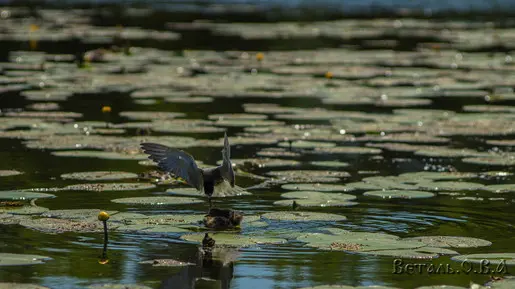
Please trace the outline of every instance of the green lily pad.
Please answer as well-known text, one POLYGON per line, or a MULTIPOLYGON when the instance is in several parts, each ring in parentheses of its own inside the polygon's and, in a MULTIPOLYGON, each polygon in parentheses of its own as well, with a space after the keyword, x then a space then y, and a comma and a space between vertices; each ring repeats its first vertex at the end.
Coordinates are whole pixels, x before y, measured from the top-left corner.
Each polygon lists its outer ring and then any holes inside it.
POLYGON ((262 228, 267 227, 270 225, 266 222, 262 221, 250 221, 246 220, 243 224, 243 228, 245 229, 254 228, 262 228))
POLYGON ((514 146, 515 144, 515 140, 487 140, 486 143, 491 145, 500 146, 514 146))
POLYGON ((369 196, 378 197, 385 199, 400 199, 398 198, 404 199, 427 198, 433 197, 434 195, 433 193, 422 191, 416 191, 394 190, 385 190, 383 191, 369 191, 364 193, 365 196, 369 196))
POLYGON ((319 285, 321 286, 309 287, 303 287, 298 289, 400 289, 396 287, 378 286, 358 286, 338 285, 319 285))
POLYGON ((116 228, 116 231, 125 232, 149 233, 151 234, 154 233, 166 234, 173 233, 187 233, 191 232, 190 230, 183 228, 178 227, 178 225, 165 225, 145 224, 131 224, 127 225, 121 225, 116 228))
POLYGON ((290 151, 283 148, 266 148, 262 150, 258 152, 257 151, 257 156, 264 157, 297 157, 301 155, 299 152, 290 151))
MULTIPOLYGON (((235 185, 235 187, 231 187, 224 184, 220 184, 218 188, 212 196, 216 198, 219 197, 221 198, 226 197, 242 196, 247 195, 251 195, 253 194, 240 187, 235 185)), ((205 197, 205 193, 201 192, 194 188, 173 188, 166 191, 166 192, 172 195, 182 196, 195 197, 205 197)))
POLYGON ((146 160, 142 160, 138 162, 139 165, 151 167, 158 167, 157 163, 156 163, 153 161, 148 159, 146 160))
POLYGON ((27 100, 32 101, 65 101, 74 94, 72 93, 74 92, 70 91, 57 89, 48 89, 46 90, 31 90, 23 91, 19 94, 27 99, 27 100))
MULTIPOLYGON (((167 128, 175 129, 176 128, 180 129, 181 128, 193 128, 196 126, 201 126, 212 127, 213 123, 212 121, 197 119, 170 119, 168 120, 153 120, 151 123, 153 129, 165 132, 167 128)), ((131 122, 126 124, 128 125, 132 124, 131 122)), ((145 124, 144 122, 141 124, 145 124)))
POLYGON ((50 149, 54 150, 71 149, 79 149, 90 148, 102 145, 106 140, 99 136, 95 136, 91 135, 88 136, 84 135, 54 135, 50 136, 36 139, 30 139, 24 143, 26 147, 33 149, 50 149))
POLYGON ((60 109, 60 105, 58 103, 54 102, 44 102, 40 103, 34 103, 30 105, 27 106, 27 109, 31 110, 42 111, 56 111, 60 109))
POLYGON ((168 97, 164 99, 165 102, 172 103, 210 103, 214 101, 214 98, 210 97, 202 97, 198 96, 200 97, 168 97))
MULTIPOLYGON (((504 276, 504 278, 500 280, 496 280, 492 282, 491 281, 490 288, 493 289, 509 289, 514 288, 515 284, 515 278, 512 276, 504 276)), ((480 289, 482 288, 477 288, 480 289)))
POLYGON ((196 198, 180 197, 135 197, 133 198, 123 198, 111 200, 112 202, 125 204, 128 205, 175 205, 192 204, 201 203, 204 201, 196 198))
POLYGON ((207 117, 211 120, 242 120, 240 119, 247 120, 263 120, 268 118, 268 116, 263 114, 246 114, 242 113, 240 114, 216 114, 210 115, 207 117))
POLYGON ((510 113, 515 112, 515 108, 511 106, 495 105, 490 105, 466 105, 462 107, 463 111, 474 112, 505 112, 510 113))
POLYGON ((121 222, 125 223, 132 220, 139 219, 144 219, 149 218, 149 216, 142 214, 138 213, 126 212, 117 212, 115 213, 110 213, 111 215, 109 219, 110 222, 121 222))
POLYGON ((288 200, 282 200, 274 202, 274 205, 287 206, 292 206, 295 201, 297 205, 307 207, 316 207, 339 206, 350 206, 358 204, 350 201, 357 199, 353 195, 338 193, 325 193, 313 191, 296 191, 282 194, 281 197, 290 199, 288 200))
POLYGON ((462 162, 469 164, 483 165, 502 166, 511 166, 515 165, 515 158, 509 157, 495 156, 491 156, 493 157, 476 157, 466 158, 462 159, 462 162))
POLYGON ((140 90, 134 91, 130 94, 131 98, 136 99, 145 99, 160 98, 164 98, 168 97, 177 93, 177 91, 172 89, 164 88, 155 88, 151 87, 147 89, 144 89, 146 88, 140 90))
POLYGON ((297 140, 290 143, 291 142, 282 142, 278 143, 278 146, 281 147, 289 148, 290 147, 298 149, 315 148, 320 148, 324 147, 328 148, 337 146, 336 145, 336 143, 329 142, 311 141, 301 140, 297 140))
POLYGON ((408 184, 407 185, 406 180, 395 176, 375 176, 371 177, 363 178, 362 182, 349 183, 345 186, 357 189, 370 190, 417 190, 419 186, 408 184))
POLYGON ((418 237, 405 238, 405 240, 418 241, 432 247, 438 247, 445 248, 449 247, 454 248, 469 248, 486 246, 490 246, 492 243, 489 241, 476 238, 467 237, 445 236, 424 236, 418 237))
POLYGON ((161 119, 159 120, 168 119, 173 119, 179 117, 181 117, 185 115, 184 113, 170 112, 148 111, 128 111, 124 112, 120 112, 120 116, 127 118, 131 120, 152 120, 161 119))
POLYGON ((51 153, 52 155, 62 157, 96 158, 102 159, 123 160, 144 160, 148 158, 148 155, 142 154, 125 154, 116 152, 98 151, 78 150, 80 151, 56 151, 51 153))
POLYGON ((485 199, 481 197, 458 197, 455 199, 459 200, 474 201, 482 201, 485 199))
MULTIPOLYGON (((271 138, 255 137, 241 137, 237 136, 230 139, 231 146, 246 145, 271 145, 276 143, 277 141, 276 140, 271 138)), ((223 139, 218 139, 220 140, 197 140, 196 144, 197 146, 206 147, 220 147, 220 143, 223 143, 223 139)))
POLYGON ((275 212, 263 214, 262 217, 266 219, 281 221, 293 221, 297 222, 308 221, 343 221, 347 219, 345 216, 333 214, 324 213, 308 212, 295 211, 293 212, 275 212))
POLYGON ((404 98, 400 99, 392 99, 380 100, 375 103, 376 106, 381 107, 405 107, 422 106, 429 105, 433 102, 432 101, 428 99, 415 99, 404 98))
POLYGON ((340 178, 349 177, 350 175, 349 173, 342 171, 329 171, 307 170, 287 170, 285 171, 272 171, 267 173, 267 175, 277 177, 290 182, 335 182, 340 180, 340 178))
POLYGON ((199 133, 215 133, 222 132, 225 130, 222 128, 204 125, 183 125, 179 124, 175 125, 164 125, 156 122, 152 128, 153 131, 164 133, 190 133, 194 134, 199 133))
POLYGON ((274 118, 278 119, 294 121, 302 121, 300 120, 309 121, 326 121, 330 120, 334 118, 340 118, 344 116, 344 112, 338 111, 332 111, 321 109, 314 108, 316 109, 309 110, 299 111, 295 113, 279 114, 274 114, 274 118))
POLYGON ((380 171, 370 170, 362 170, 358 171, 358 174, 361 175, 376 175, 380 173, 380 171))
POLYGON ((245 112, 252 113, 276 114, 288 113, 292 113, 300 111, 302 109, 291 107, 283 107, 273 103, 244 103, 243 106, 245 112))
POLYGON ((134 102, 135 104, 144 105, 155 105, 159 103, 156 99, 135 99, 134 102))
POLYGON ((333 161, 314 161, 309 163, 312 164, 312 165, 322 167, 328 167, 337 168, 346 167, 350 166, 350 164, 345 162, 333 161))
POLYGON ((89 191, 94 191, 98 192, 105 191, 122 191, 141 190, 152 189, 156 187, 155 185, 148 183, 93 183, 91 184, 80 184, 67 186, 61 189, 64 190, 89 191))
POLYGON ((46 287, 35 284, 25 283, 6 283, 0 282, 0 289, 51 289, 48 287, 46 287))
POLYGON ((194 214, 164 214, 162 215, 155 215, 147 216, 144 218, 140 217, 136 218, 127 218, 123 220, 123 223, 127 225, 144 225, 148 226, 167 225, 173 225, 194 224, 199 222, 203 220, 204 215, 194 214))
POLYGON ((457 255, 461 254, 456 251, 450 249, 438 247, 423 247, 418 249, 417 250, 417 251, 427 253, 435 253, 439 255, 457 255))
POLYGON ((400 289, 396 287, 376 286, 358 286, 338 285, 319 285, 321 286, 309 287, 303 287, 298 289, 400 289))
POLYGON ((52 259, 49 257, 37 255, 18 254, 4 253, 0 253, 0 266, 9 266, 30 265, 41 264, 45 263, 43 262, 52 259))
MULTIPOLYGON (((216 246, 239 247, 247 247, 260 244, 277 244, 286 243, 285 239, 267 237, 257 236, 249 236, 237 234, 221 233, 213 233, 210 237, 214 239, 216 243, 215 247, 216 246)), ((201 243, 203 238, 204 238, 204 234, 189 234, 181 236, 182 240, 199 243, 201 243)))
POLYGON ((424 244, 420 242, 410 241, 403 240, 396 236, 387 234, 363 232, 353 232, 340 229, 333 228, 327 229, 328 233, 309 233, 299 236, 297 240, 308 244, 307 246, 319 248, 325 250, 332 250, 356 252, 366 252, 375 251, 371 254, 381 254, 377 251, 390 250, 407 250, 416 251, 416 249, 424 247, 424 244))
POLYGON ((176 260, 170 259, 155 259, 153 260, 141 261, 140 264, 150 264, 154 267, 182 267, 186 266, 195 265, 194 263, 184 262, 176 260))
POLYGON ((409 144, 401 143, 396 143, 386 142, 384 143, 367 143, 366 146, 369 147, 385 149, 386 150, 396 152, 414 152, 420 149, 425 146, 409 144))
POLYGON ((424 180, 452 180, 456 179, 456 180, 468 178, 475 178, 479 175, 477 173, 467 172, 427 172, 416 172, 406 173, 399 175, 399 177, 416 182, 420 182, 424 180))
POLYGON ((2 213, 6 213, 14 215, 39 215, 43 213, 48 211, 50 209, 46 208, 37 206, 24 206, 20 207, 0 207, 0 214, 2 213))
MULTIPOLYGON (((350 190, 376 190, 387 189, 385 188, 378 184, 375 184, 363 182, 350 182, 352 183, 348 183, 344 186, 346 187, 350 190)), ((392 188, 388 187, 386 188, 390 189, 392 188)))
POLYGON ((214 122, 214 125, 218 126, 227 127, 244 127, 265 126, 275 126, 282 125, 285 123, 283 122, 274 120, 262 119, 264 120, 259 120, 237 119, 219 119, 214 122))
POLYGON ((127 131, 124 129, 120 129, 104 128, 106 129, 99 128, 95 128, 94 131, 94 133, 101 135, 121 135, 126 133, 127 131))
POLYGON ((468 182, 460 182, 448 181, 446 182, 424 182, 417 184, 420 189, 434 191, 465 191, 484 190, 484 185, 476 183, 468 182))
POLYGON ((515 192, 515 184, 499 184, 497 185, 489 185, 484 187, 485 190, 490 191, 496 193, 508 193, 515 192))
POLYGON ((0 170, 0 177, 13 176, 22 174, 24 173, 16 170, 0 170))
POLYGON ((469 288, 461 287, 457 286, 447 285, 433 285, 431 286, 425 286, 414 288, 417 289, 471 289, 469 288))
POLYGON ((455 256, 451 258, 451 260, 459 262, 467 261, 473 263, 478 263, 485 262, 485 260, 489 261, 490 265, 497 265, 502 263, 500 262, 505 262, 506 265, 515 265, 515 253, 482 253, 478 254, 472 254, 455 256))
POLYGON ((415 151, 415 155, 427 157, 438 157, 442 158, 444 157, 455 158, 462 157, 479 156, 482 154, 474 150, 468 149, 461 149, 444 147, 440 147, 432 146, 434 147, 429 147, 415 151))
MULTIPOLYGON (((237 166, 250 167, 265 168, 270 167, 268 168, 283 167, 291 167, 300 165, 300 161, 280 159, 270 158, 249 158, 247 159, 231 159, 232 164, 237 166)), ((217 164, 221 165, 223 161, 218 161, 217 164)))
MULTIPOLYGON (((44 217, 71 220, 97 220, 98 214, 102 211, 99 209, 65 209, 61 210, 53 210, 45 212, 42 216, 44 217)), ((118 213, 115 211, 107 211, 108 214, 112 215, 118 213)))
POLYGON ((0 191, 0 200, 11 200, 9 201, 26 200, 38 199, 49 198, 53 198, 56 196, 55 195, 43 193, 38 193, 23 191, 0 191))
POLYGON ((11 117, 32 118, 55 119, 65 119, 69 118, 72 119, 77 118, 81 118, 83 115, 80 113, 73 112, 57 111, 23 111, 19 112, 9 112, 5 113, 5 116, 11 117))
POLYGON ((134 173, 123 172, 119 171, 93 171, 91 172, 82 172, 70 173, 61 175, 61 178, 66 179, 93 181, 115 180, 136 178, 139 176, 134 173))
POLYGON ((152 288, 147 286, 135 284, 100 284, 96 285, 91 285, 85 288, 92 289, 152 289, 152 288))
POLYGON ((317 147, 313 150, 308 152, 310 153, 317 154, 381 154, 382 150, 381 149, 366 147, 361 147, 341 146, 338 146, 334 147, 317 147))
POLYGON ((131 122, 114 124, 110 124, 111 127, 119 129, 135 129, 140 132, 143 133, 149 133, 155 124, 155 122, 146 122, 140 121, 138 122, 131 122))
POLYGON ((18 224, 20 220, 15 216, 11 214, 4 213, 0 213, 0 224, 5 225, 9 225, 18 224))
POLYGON ((482 178, 488 179, 497 178, 503 178, 511 176, 513 176, 513 173, 505 171, 486 171, 488 172, 483 172, 479 173, 479 177, 482 178))
POLYGON ((68 220, 69 219, 45 218, 29 218, 31 217, 19 220, 19 225, 31 229, 47 233, 56 233, 73 232, 77 233, 94 232, 103 232, 103 227, 101 222, 99 222, 97 218, 68 220))
POLYGON ((314 183, 296 183, 292 184, 286 184, 281 186, 282 189, 289 190, 311 191, 330 192, 334 191, 337 192, 345 192, 352 191, 353 189, 343 185, 314 183))

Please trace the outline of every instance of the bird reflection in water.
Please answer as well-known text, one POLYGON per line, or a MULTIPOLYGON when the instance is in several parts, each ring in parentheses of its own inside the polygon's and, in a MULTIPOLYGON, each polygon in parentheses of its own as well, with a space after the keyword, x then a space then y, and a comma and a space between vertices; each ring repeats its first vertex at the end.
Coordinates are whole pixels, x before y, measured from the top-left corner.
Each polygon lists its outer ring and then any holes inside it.
POLYGON ((198 248, 196 259, 198 264, 185 267, 176 274, 164 280, 159 288, 162 289, 171 289, 180 288, 182 289, 205 288, 229 289, 233 277, 234 267, 234 262, 237 258, 239 253, 237 248, 231 248, 219 246, 215 246, 216 241, 206 233, 202 242, 202 246, 198 248))

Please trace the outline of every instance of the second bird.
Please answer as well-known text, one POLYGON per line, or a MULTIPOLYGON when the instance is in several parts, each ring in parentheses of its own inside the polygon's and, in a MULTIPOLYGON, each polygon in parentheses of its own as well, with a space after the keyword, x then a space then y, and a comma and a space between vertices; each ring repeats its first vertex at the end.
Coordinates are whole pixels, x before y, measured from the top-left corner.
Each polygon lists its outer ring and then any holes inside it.
POLYGON ((234 188, 235 184, 235 180, 234 173, 230 159, 230 146, 226 132, 224 138, 224 147, 222 150, 222 155, 223 161, 221 166, 210 168, 202 169, 198 167, 193 157, 189 154, 181 150, 163 145, 154 143, 142 143, 141 146, 144 152, 149 155, 149 158, 158 164, 159 168, 174 175, 183 179, 186 183, 207 195, 209 202, 209 206, 211 209, 211 198, 213 193, 227 189, 227 187, 234 188))

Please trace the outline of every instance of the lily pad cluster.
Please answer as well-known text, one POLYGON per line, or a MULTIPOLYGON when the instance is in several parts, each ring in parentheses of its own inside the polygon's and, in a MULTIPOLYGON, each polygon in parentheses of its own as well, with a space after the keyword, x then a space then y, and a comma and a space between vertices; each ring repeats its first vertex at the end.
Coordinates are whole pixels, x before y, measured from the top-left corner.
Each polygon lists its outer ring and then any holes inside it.
POLYGON ((70 173, 61 175, 61 178, 66 179, 80 180, 87 181, 99 181, 112 180, 129 179, 133 179, 138 177, 138 175, 133 173, 124 172, 110 171, 98 171, 96 172, 84 172, 70 173))
POLYGON ((474 238, 437 236, 432 237, 412 238, 400 238, 394 235, 380 233, 360 232, 356 232, 333 228, 325 229, 323 233, 309 233, 302 235, 297 238, 298 241, 305 242, 307 246, 318 248, 324 250, 331 250, 351 252, 379 256, 388 256, 402 258, 427 259, 435 258, 441 255, 459 255, 459 253, 446 247, 456 248, 488 246, 492 244, 488 241, 474 238))
MULTIPOLYGON (((491 201, 494 206, 509 204, 515 187, 509 174, 456 172, 464 167, 473 171, 509 170, 515 163, 513 113, 515 78, 512 74, 513 28, 489 22, 419 19, 347 19, 309 22, 235 23, 206 21, 161 23, 162 29, 94 25, 101 17, 111 16, 109 10, 26 8, 6 7, 0 8, 0 41, 10 47, 0 66, 0 97, 17 95, 24 107, 6 108, 0 112, 0 139, 16 139, 32 154, 34 150, 65 163, 86 160, 99 167, 54 176, 59 183, 45 190, 0 190, 0 224, 20 226, 46 233, 99 233, 103 228, 96 218, 99 209, 59 210, 36 206, 36 199, 54 209, 53 198, 109 196, 109 205, 126 212, 110 211, 109 229, 119 233, 168 234, 187 242, 201 243, 205 232, 214 229, 204 214, 197 214, 205 200, 198 190, 166 187, 163 176, 149 171, 136 175, 132 169, 155 169, 135 166, 137 162, 150 165, 140 148, 141 142, 155 142, 182 149, 200 150, 205 162, 220 144, 219 132, 230 131, 236 173, 260 181, 251 192, 241 187, 224 190, 217 200, 251 212, 242 223, 211 235, 221 247, 288 244, 320 249, 379 256, 428 259, 449 254, 455 262, 504 259, 513 264, 513 253, 468 251, 460 256, 460 249, 490 246, 491 241, 459 236, 423 236, 404 238, 389 234, 364 231, 352 222, 355 217, 356 199, 365 200, 370 211, 381 209, 373 206, 387 199, 393 204, 425 202, 424 198, 451 196, 457 201, 491 201), (181 37, 190 33, 235 41, 235 51, 182 49, 181 37), (264 42, 267 53, 244 51, 240 47, 260 47, 264 42), (431 170, 384 176, 385 172, 423 169, 431 170), (60 50, 61 45, 71 51, 55 53, 45 52, 46 46, 60 50), (82 109, 83 100, 99 107, 82 109), (111 96, 123 96, 122 106, 111 96), (315 46, 316 50, 304 49, 304 43, 315 46)), ((37 255, 0 254, 0 265, 41 264, 49 258, 37 255)), ((38 175, 21 165, 15 168, 3 167, 0 176, 8 184, 38 175)), ((123 15, 153 19, 151 10, 130 8, 123 15)), ((131 284, 92 284, 89 288, 147 288, 131 284)), ((157 266, 184 265, 166 259, 157 259, 148 264, 157 266)), ((492 283, 492 288, 514 287, 512 280, 492 283)), ((359 288, 341 284, 313 288, 359 288)), ((225 9, 206 9, 210 17, 225 9)), ((0 283, 0 287, 30 286, 0 283)))
MULTIPOLYGON (((358 182, 351 182, 344 185, 341 190, 365 190, 364 196, 377 197, 385 199, 390 199, 401 198, 405 199, 428 198, 435 196, 435 194, 452 194, 456 195, 471 194, 482 192, 489 192, 504 193, 512 191, 512 184, 485 185, 471 180, 474 179, 482 182, 481 178, 485 178, 485 174, 468 172, 415 172, 413 173, 406 173, 396 176, 379 176, 367 177, 358 182)), ((292 188, 291 185, 285 188, 292 188)))
POLYGON ((274 205, 285 206, 294 206, 294 204, 303 207, 316 207, 349 206, 356 205, 357 203, 351 201, 356 200, 356 196, 348 194, 340 193, 328 193, 313 191, 295 191, 282 194, 281 197, 287 199, 285 200, 274 201, 274 205))

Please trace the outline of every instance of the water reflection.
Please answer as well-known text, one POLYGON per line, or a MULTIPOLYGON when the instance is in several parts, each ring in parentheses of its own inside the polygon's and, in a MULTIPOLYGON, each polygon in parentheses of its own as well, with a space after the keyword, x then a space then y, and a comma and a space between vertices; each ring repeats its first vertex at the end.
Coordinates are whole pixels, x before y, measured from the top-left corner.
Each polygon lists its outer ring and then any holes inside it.
POLYGON ((177 273, 162 281, 162 282, 159 288, 163 289, 176 288, 183 288, 187 289, 192 288, 215 288, 226 289, 230 288, 231 282, 233 278, 234 270, 234 262, 238 254, 238 249, 232 248, 213 248, 211 249, 199 248, 196 255, 197 264, 185 267, 177 273))

